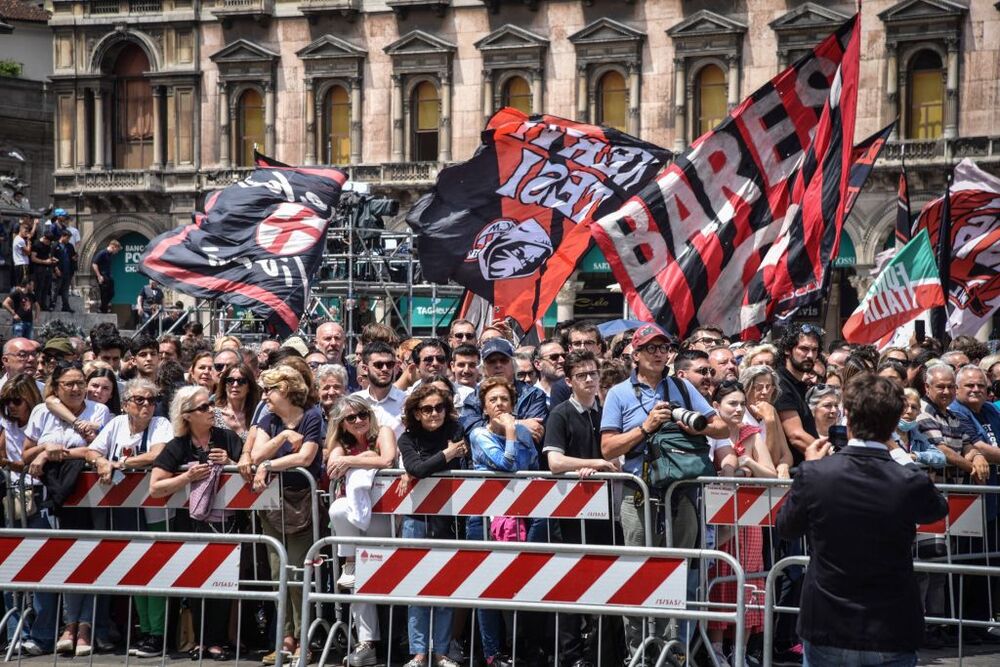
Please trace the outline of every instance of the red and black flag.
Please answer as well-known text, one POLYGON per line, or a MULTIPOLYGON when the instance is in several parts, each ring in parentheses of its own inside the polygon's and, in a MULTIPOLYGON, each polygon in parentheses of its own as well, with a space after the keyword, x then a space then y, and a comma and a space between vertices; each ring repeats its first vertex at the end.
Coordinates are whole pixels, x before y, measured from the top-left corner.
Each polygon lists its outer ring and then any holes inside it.
POLYGON ((897 200, 897 214, 895 226, 895 244, 897 251, 905 245, 911 240, 912 232, 912 221, 906 172, 904 162, 901 166, 898 189, 897 200))
POLYGON ((471 160, 442 170, 434 190, 420 199, 408 213, 407 221, 417 234, 419 257, 424 278, 441 284, 451 279, 493 304, 498 318, 511 317, 526 331, 544 314, 590 244, 589 223, 619 208, 629 196, 639 191, 670 158, 670 152, 621 132, 546 115, 529 116, 508 107, 495 114, 482 135, 483 143, 471 160))
POLYGON ((243 180, 209 195, 202 211, 193 213, 193 222, 163 234, 151 241, 140 261, 140 272, 174 289, 199 298, 218 299, 230 304, 250 308, 254 313, 271 321, 283 332, 295 330, 307 303, 311 282, 322 260, 327 227, 334 213, 346 175, 340 170, 329 168, 293 168, 257 155, 255 170, 243 180))
POLYGON ((836 250, 839 222, 830 235, 814 219, 839 220, 843 210, 853 137, 856 79, 841 74, 841 65, 850 49, 857 59, 857 20, 855 16, 810 52, 747 98, 715 129, 699 138, 645 189, 614 214, 598 220, 592 230, 639 320, 654 321, 681 338, 701 323, 719 326, 728 334, 737 334, 764 323, 776 307, 768 301, 779 294, 752 292, 755 279, 760 286, 810 286, 823 270, 814 268, 819 259, 836 250), (828 120, 824 135, 819 135, 821 115, 828 114, 831 98, 837 103, 836 117, 828 120), (819 208, 806 216, 799 210, 808 192, 819 208), (823 138, 822 150, 812 150, 814 138, 823 138), (765 265, 766 257, 773 257, 774 266, 765 265))

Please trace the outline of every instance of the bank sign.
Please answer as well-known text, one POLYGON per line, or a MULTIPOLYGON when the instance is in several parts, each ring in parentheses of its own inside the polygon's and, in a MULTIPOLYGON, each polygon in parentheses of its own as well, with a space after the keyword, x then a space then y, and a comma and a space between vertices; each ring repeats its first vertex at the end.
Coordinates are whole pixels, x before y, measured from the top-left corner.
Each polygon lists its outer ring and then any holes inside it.
POLYGON ((148 238, 141 234, 134 232, 130 232, 118 238, 122 245, 122 251, 113 256, 111 274, 115 282, 115 295, 112 303, 119 304, 131 304, 135 302, 141 289, 148 281, 147 277, 139 273, 140 259, 149 242, 148 238))

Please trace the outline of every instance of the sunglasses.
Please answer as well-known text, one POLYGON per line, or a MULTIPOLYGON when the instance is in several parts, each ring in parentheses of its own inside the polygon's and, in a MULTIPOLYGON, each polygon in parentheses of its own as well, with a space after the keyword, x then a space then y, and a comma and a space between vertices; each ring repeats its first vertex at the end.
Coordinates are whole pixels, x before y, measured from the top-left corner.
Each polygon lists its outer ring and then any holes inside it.
POLYGON ((692 373, 702 375, 715 376, 716 372, 714 368, 708 367, 700 367, 691 370, 692 373))
POLYGON ((345 416, 344 419, 347 423, 355 424, 358 423, 367 422, 370 417, 368 413, 362 412, 364 413, 355 413, 345 416))
POLYGON ((560 359, 566 359, 566 353, 552 353, 554 354, 545 355, 544 358, 550 361, 556 361, 560 359))
MULTIPOLYGON (((384 370, 391 369, 395 366, 395 362, 389 361, 375 361, 367 363, 367 365, 378 370, 384 370)), ((423 361, 427 361, 426 359, 423 361)))
POLYGON ((215 371, 220 373, 225 371, 231 365, 223 363, 214 363, 213 366, 215 371))
POLYGON ((527 381, 535 377, 535 373, 532 371, 520 371, 515 374, 516 379, 523 381, 527 381))
POLYGON ((207 413, 211 408, 211 404, 206 402, 186 411, 187 413, 198 412, 203 413, 207 413))
POLYGON ((463 340, 470 340, 475 339, 475 333, 455 333, 451 335, 456 339, 463 340))
POLYGON ((128 399, 133 403, 138 406, 154 405, 157 399, 154 397, 135 396, 128 399))
POLYGON ((230 377, 225 380, 225 385, 243 386, 247 385, 249 381, 244 378, 234 377, 230 377))
POLYGON ((5 400, 4 403, 11 406, 19 406, 25 403, 25 399, 18 397, 12 397, 5 400))
POLYGON ((307 365, 313 370, 315 370, 319 368, 322 364, 322 362, 319 362, 313 361, 311 362, 307 362, 307 365))
POLYGON ((443 414, 445 411, 445 405, 441 403, 430 405, 425 405, 419 406, 418 410, 421 414, 425 416, 429 416, 433 414, 443 414))
POLYGON ((434 356, 421 357, 420 362, 426 364, 435 363, 444 364, 447 360, 446 356, 442 355, 432 355, 434 356))

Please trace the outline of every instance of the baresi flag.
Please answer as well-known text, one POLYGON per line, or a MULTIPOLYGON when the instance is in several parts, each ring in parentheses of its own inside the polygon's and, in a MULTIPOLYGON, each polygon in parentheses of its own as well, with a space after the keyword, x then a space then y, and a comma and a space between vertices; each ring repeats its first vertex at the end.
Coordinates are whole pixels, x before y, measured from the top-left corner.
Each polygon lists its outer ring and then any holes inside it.
POLYGON ((160 235, 150 242, 140 261, 140 272, 171 288, 198 298, 217 299, 236 306, 248 307, 257 315, 268 319, 283 333, 294 331, 306 306, 312 280, 322 260, 327 227, 334 213, 346 175, 340 170, 329 168, 294 168, 257 155, 257 167, 245 179, 208 195, 203 212, 193 213, 193 222, 160 235))
POLYGON ((844 337, 850 343, 871 344, 880 341, 933 307, 944 305, 945 301, 934 253, 926 230, 921 230, 911 241, 906 244, 884 268, 869 289, 864 299, 842 328, 844 337))
POLYGON ((424 277, 437 284, 453 280, 493 304, 497 318, 511 317, 526 331, 542 317, 590 245, 590 221, 618 209, 628 197, 640 190, 670 158, 670 152, 619 131, 545 115, 530 116, 506 107, 492 117, 482 136, 482 144, 470 161, 441 170, 434 190, 420 199, 409 212, 406 220, 418 235, 419 256, 424 277))
MULTIPOLYGON (((745 99, 716 129, 701 136, 619 211, 599 219, 591 229, 638 319, 657 322, 665 329, 683 337, 700 324, 720 326, 728 336, 764 323, 787 293, 767 293, 766 288, 813 291, 822 283, 823 267, 816 264, 836 251, 840 226, 838 221, 843 209, 853 136, 858 48, 858 19, 856 15, 810 52, 745 99), (817 125, 833 97, 838 115, 829 119, 823 135, 817 135, 817 125), (807 195, 815 198, 820 210, 798 210, 807 195), (813 145, 814 135, 822 139, 821 149, 805 162, 806 151, 813 145), (852 75, 841 74, 840 65, 853 57, 852 75), (758 290, 749 294, 756 278, 758 290)), ((789 299, 785 309, 797 306, 789 299)))
MULTIPOLYGON (((1000 255, 996 252, 1000 244, 1000 179, 982 170, 966 157, 954 169, 954 180, 950 190, 951 247, 948 330, 952 336, 976 334, 1000 306, 1000 255)), ((932 244, 936 248, 944 203, 944 196, 926 204, 919 215, 915 229, 927 229, 932 244)))

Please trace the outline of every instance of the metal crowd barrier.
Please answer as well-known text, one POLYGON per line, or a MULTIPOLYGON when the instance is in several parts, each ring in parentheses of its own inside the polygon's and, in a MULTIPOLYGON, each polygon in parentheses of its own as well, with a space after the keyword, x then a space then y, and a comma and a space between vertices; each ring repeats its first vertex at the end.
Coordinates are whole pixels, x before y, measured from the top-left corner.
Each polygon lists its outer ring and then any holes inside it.
MULTIPOLYGON (((0 578, 6 591, 35 593, 180 597, 215 599, 271 601, 276 608, 277 646, 281 647, 287 589, 287 559, 280 543, 268 536, 230 534, 91 531, 59 531, 2 529, 0 533, 0 578), (243 544, 262 544, 276 553, 282 566, 275 591, 240 590, 239 569, 240 551, 243 544)), ((23 605, 16 636, 20 635, 25 616, 23 605)), ((6 660, 15 649, 13 641, 6 660)), ((280 650, 275 664, 281 665, 280 650)), ((59 637, 58 618, 54 630, 59 637)))
MULTIPOLYGON (((735 625, 736 638, 735 664, 743 664, 745 606, 742 593, 738 593, 734 611, 697 610, 687 597, 687 570, 690 559, 720 559, 731 565, 742 587, 742 569, 736 559, 722 551, 534 543, 491 542, 487 550, 471 541, 364 537, 340 538, 331 536, 314 544, 307 555, 304 571, 303 628, 302 645, 309 643, 306 621, 315 602, 361 603, 512 611, 634 616, 701 621, 715 620, 735 625), (315 568, 326 561, 320 554, 325 548, 347 543, 361 550, 356 561, 356 581, 354 593, 313 593, 311 583, 315 568)), ((517 624, 514 620, 513 661, 517 664, 517 624)), ((330 645, 326 645, 318 663, 325 665, 330 645)), ((339 574, 339 559, 331 558, 335 576, 339 574)), ((392 664, 392 641, 384 664, 392 664)), ((663 664, 668 656, 664 650, 657 664, 663 664)), ((436 652, 431 644, 427 653, 447 653, 447 649, 436 652)), ((433 610, 428 634, 433 635, 433 610)), ((470 647, 470 666, 475 651, 470 647)), ((556 664, 560 664, 556 645, 556 664)))

